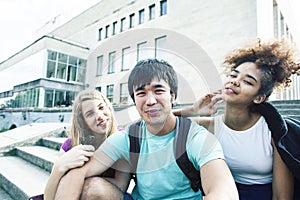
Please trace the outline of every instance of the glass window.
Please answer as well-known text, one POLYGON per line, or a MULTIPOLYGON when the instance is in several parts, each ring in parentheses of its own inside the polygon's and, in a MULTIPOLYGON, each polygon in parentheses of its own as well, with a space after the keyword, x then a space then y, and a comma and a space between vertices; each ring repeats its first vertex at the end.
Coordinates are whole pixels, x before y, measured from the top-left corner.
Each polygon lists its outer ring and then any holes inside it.
POLYGON ((47 65, 47 72, 46 77, 49 78, 53 77, 54 78, 55 77, 55 73, 56 69, 55 71, 56 62, 55 62, 48 60, 47 65))
POLYGON ((113 27, 112 34, 113 35, 117 34, 116 33, 117 21, 116 21, 113 23, 113 26, 112 29, 113 27))
POLYGON ((149 58, 149 57, 153 57, 150 52, 148 48, 147 50, 147 43, 145 42, 141 43, 140 42, 137 46, 137 61, 138 61, 149 58))
POLYGON ((73 56, 69 56, 69 64, 76 66, 77 64, 77 58, 73 56))
POLYGON ((102 39, 102 29, 101 27, 98 31, 98 41, 101 41, 102 39))
POLYGON ((275 0, 273 0, 273 18, 274 34, 275 38, 278 38, 278 20, 279 22, 278 17, 278 6, 275 0))
POLYGON ((115 64, 116 52, 112 52, 110 53, 109 54, 109 63, 108 70, 108 74, 116 72, 115 71, 115 64))
POLYGON ((55 98, 54 104, 55 106, 60 107, 65 100, 65 92, 63 91, 55 91, 55 95, 54 100, 55 98))
POLYGON ((134 13, 130 15, 129 18, 129 28, 133 28, 134 26, 134 18, 135 14, 134 13))
POLYGON ((67 67, 66 63, 58 63, 56 73, 56 78, 61 79, 65 79, 66 77, 66 67, 67 67))
POLYGON ((128 83, 121 83, 120 86, 120 103, 127 104, 128 102, 129 95, 128 94, 128 83))
POLYGON ((144 18, 145 10, 143 9, 139 11, 139 24, 143 24, 144 22, 144 18))
POLYGON ((112 104, 113 101, 113 95, 114 89, 114 85, 107 85, 107 94, 106 95, 108 99, 112 104))
POLYGON ((167 14, 167 0, 162 0, 160 3, 160 16, 167 14))
POLYGON ((72 101, 74 100, 75 96, 75 92, 71 91, 66 91, 66 96, 65 100, 62 105, 65 105, 67 107, 71 105, 72 105, 72 101))
POLYGON ((77 83, 78 82, 84 83, 85 81, 86 68, 84 67, 82 67, 78 69, 77 79, 77 83))
POLYGON ((122 65, 121 70, 124 71, 129 69, 131 64, 132 59, 131 58, 129 51, 130 51, 130 47, 125 47, 127 48, 123 48, 122 51, 122 65))
POLYGON ((109 34, 109 26, 108 24, 105 28, 105 38, 108 38, 109 34))
POLYGON ((70 65, 68 66, 67 81, 76 81, 77 67, 75 66, 70 65))
POLYGON ((96 90, 100 92, 101 92, 101 88, 102 90, 101 86, 97 86, 99 87, 96 87, 96 90))
POLYGON ((103 56, 99 56, 98 58, 97 56, 97 70, 96 74, 97 76, 102 75, 103 71, 103 56))
POLYGON ((281 38, 284 34, 284 28, 285 30, 284 26, 285 22, 284 23, 284 18, 281 12, 280 13, 280 34, 281 32, 280 36, 281 38))
POLYGON ((52 90, 45 90, 45 94, 44 105, 46 107, 53 107, 54 103, 53 102, 54 91, 52 90))
POLYGON ((123 32, 125 29, 125 19, 127 18, 122 18, 120 24, 121 22, 120 27, 120 32, 123 32))
POLYGON ((58 58, 59 63, 60 62, 67 63, 67 58, 69 57, 65 54, 61 53, 59 53, 58 58))
POLYGON ((48 51, 48 60, 53 60, 54 62, 57 58, 57 52, 52 51, 48 51))
POLYGON ((155 4, 154 4, 150 6, 149 7, 149 20, 151 20, 155 18, 155 4))
POLYGON ((165 36, 161 36, 163 37, 156 38, 155 41, 155 57, 159 59, 167 59, 167 54, 165 53, 167 41, 167 37, 165 36))

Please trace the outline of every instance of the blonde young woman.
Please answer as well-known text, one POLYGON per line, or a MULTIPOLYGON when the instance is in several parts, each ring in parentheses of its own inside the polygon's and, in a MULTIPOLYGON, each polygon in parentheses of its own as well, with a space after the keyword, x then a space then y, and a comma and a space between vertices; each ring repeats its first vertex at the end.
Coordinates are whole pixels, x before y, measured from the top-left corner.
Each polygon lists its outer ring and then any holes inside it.
MULTIPOLYGON (((285 40, 266 42, 262 42, 258 39, 254 44, 236 50, 229 54, 224 63, 228 72, 222 91, 223 98, 225 103, 225 113, 214 117, 202 117, 194 118, 197 122, 205 127, 217 136, 222 146, 226 161, 231 171, 237 186, 240 200, 260 200, 283 199, 293 199, 294 180, 293 176, 280 156, 274 142, 266 120, 260 113, 260 107, 269 97, 276 86, 288 86, 291 81, 290 78, 291 74, 299 72, 299 64, 296 63, 296 52, 292 45, 285 40)), ((209 110, 204 105, 214 105, 219 99, 214 99, 215 94, 210 94, 196 102, 190 107, 186 107, 181 110, 175 110, 173 113, 184 116, 196 116, 205 113, 211 114, 217 110, 209 110)))
MULTIPOLYGON (((55 198, 56 191, 61 178, 71 169, 83 166, 90 158, 95 150, 105 141, 107 137, 117 131, 117 127, 113 111, 111 104, 107 98, 99 92, 95 90, 84 90, 77 95, 73 105, 73 116, 69 138, 62 144, 60 151, 60 157, 55 162, 52 169, 51 174, 45 189, 44 196, 45 200, 51 200, 55 198)), ((86 179, 81 197, 84 199, 89 199, 93 198, 98 199, 106 198, 111 199, 131 199, 131 196, 125 192, 128 186, 130 175, 124 172, 127 169, 128 165, 124 160, 119 160, 116 165, 106 171, 99 177, 94 177, 86 179), (125 170, 114 170, 123 168, 125 170)))

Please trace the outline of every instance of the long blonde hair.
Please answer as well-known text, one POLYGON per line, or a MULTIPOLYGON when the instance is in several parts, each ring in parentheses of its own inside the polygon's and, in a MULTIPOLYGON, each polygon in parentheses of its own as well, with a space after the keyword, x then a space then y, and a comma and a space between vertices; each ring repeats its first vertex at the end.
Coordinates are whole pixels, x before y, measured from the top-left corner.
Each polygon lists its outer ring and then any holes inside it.
POLYGON ((76 97, 73 104, 72 115, 72 119, 70 131, 69 136, 72 140, 72 147, 76 146, 83 143, 85 139, 85 137, 90 135, 91 134, 91 130, 90 129, 85 122, 85 121, 82 114, 82 102, 89 100, 99 99, 104 101, 106 105, 109 109, 111 113, 111 122, 112 120, 111 126, 107 134, 107 137, 113 133, 117 131, 117 124, 115 119, 114 112, 113 108, 109 100, 100 92, 96 90, 92 90, 88 89, 80 92, 76 97))

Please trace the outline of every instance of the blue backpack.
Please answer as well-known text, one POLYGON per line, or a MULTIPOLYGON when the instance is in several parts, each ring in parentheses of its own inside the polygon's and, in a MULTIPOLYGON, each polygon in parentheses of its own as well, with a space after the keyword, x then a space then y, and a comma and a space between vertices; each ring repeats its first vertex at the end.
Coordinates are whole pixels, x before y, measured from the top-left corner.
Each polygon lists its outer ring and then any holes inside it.
MULTIPOLYGON (((183 117, 178 117, 179 129, 180 130, 176 130, 174 141, 174 152, 177 164, 182 171, 190 181, 191 187, 195 192, 201 190, 203 197, 204 194, 201 183, 200 175, 200 171, 196 170, 194 166, 187 156, 186 147, 187 136, 191 125, 191 120, 183 117)), ((142 131, 141 120, 129 126, 129 130, 130 150, 130 160, 132 164, 132 177, 136 182, 136 169, 139 157, 142 131)))

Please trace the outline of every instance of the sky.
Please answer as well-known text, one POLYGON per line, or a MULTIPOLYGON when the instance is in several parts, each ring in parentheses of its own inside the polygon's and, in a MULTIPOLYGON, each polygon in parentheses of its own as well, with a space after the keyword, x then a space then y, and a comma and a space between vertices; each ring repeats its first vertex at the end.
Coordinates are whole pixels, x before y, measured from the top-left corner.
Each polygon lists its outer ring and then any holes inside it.
POLYGON ((0 36, 0 62, 1 62, 30 44, 37 39, 37 34, 41 32, 45 26, 53 21, 55 16, 59 23, 65 22, 76 16, 101 0, 0 0, 0 25, 1 29, 0 36))

